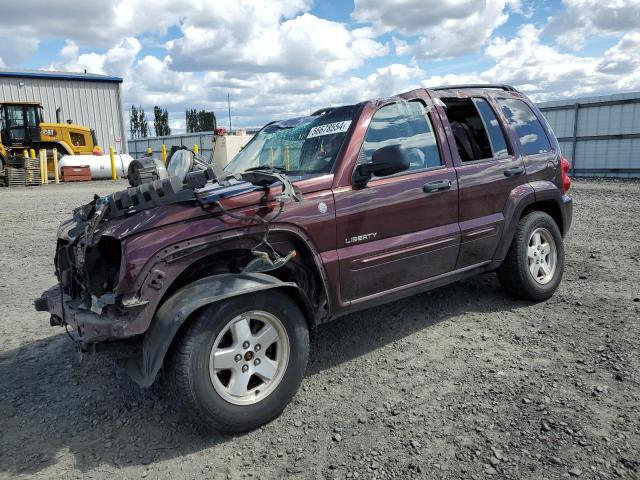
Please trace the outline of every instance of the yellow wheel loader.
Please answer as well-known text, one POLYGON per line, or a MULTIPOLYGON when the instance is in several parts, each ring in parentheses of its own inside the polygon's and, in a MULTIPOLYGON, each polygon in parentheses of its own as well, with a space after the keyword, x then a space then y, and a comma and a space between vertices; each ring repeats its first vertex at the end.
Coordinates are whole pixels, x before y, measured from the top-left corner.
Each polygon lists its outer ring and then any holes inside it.
POLYGON ((95 131, 90 128, 70 123, 50 123, 44 122, 42 105, 34 102, 0 102, 0 172, 6 165, 6 161, 9 156, 22 155, 25 149, 46 149, 50 157, 53 148, 57 148, 59 158, 64 155, 91 154, 97 145, 95 131))

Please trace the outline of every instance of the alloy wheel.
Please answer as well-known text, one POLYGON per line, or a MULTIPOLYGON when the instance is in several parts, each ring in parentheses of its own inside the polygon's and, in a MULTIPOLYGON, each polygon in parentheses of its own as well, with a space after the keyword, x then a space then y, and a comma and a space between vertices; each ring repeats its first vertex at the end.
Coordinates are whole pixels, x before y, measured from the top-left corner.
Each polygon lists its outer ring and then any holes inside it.
POLYGON ((557 261, 557 251, 555 241, 551 233, 545 228, 539 227, 534 230, 530 236, 527 251, 527 257, 529 273, 536 282, 543 285, 549 283, 553 278, 555 273, 557 261))
POLYGON ((262 400, 275 390, 285 373, 290 355, 289 338, 281 321, 273 314, 263 311, 250 311, 233 318, 221 331, 215 341, 210 355, 209 368, 212 383, 217 393, 227 402, 238 405, 252 405, 262 400))

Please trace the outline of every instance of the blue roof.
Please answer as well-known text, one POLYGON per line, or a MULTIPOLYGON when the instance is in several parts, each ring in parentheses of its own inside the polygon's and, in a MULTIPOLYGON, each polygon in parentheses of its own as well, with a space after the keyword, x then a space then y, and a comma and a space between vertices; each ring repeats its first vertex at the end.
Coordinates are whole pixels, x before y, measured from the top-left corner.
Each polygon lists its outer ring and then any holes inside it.
POLYGON ((74 72, 61 72, 41 70, 24 70, 0 69, 0 77, 27 78, 41 78, 65 80, 88 81, 111 82, 118 83, 122 83, 123 79, 119 77, 100 75, 88 73, 74 72))

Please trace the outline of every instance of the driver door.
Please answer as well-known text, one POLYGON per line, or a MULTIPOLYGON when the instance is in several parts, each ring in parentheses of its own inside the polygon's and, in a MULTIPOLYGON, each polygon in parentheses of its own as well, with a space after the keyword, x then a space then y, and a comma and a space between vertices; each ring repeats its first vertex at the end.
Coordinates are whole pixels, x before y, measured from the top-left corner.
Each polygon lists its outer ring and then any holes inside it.
POLYGON ((387 177, 373 177, 363 189, 350 186, 335 188, 334 193, 336 211, 337 243, 340 271, 340 290, 341 302, 354 304, 371 300, 378 296, 417 286, 431 278, 454 269, 459 246, 458 207, 458 189, 455 171, 450 158, 443 155, 444 149, 440 147, 444 138, 442 129, 434 130, 434 123, 421 99, 408 102, 403 101, 384 105, 373 114, 361 150, 358 163, 370 162, 373 151, 384 146, 399 144, 404 147, 411 163, 409 170, 387 177))
POLYGON ((35 106, 28 106, 24 107, 24 113, 26 132, 24 143, 27 145, 31 145, 35 141, 40 141, 39 120, 39 116, 38 107, 34 105, 35 106))

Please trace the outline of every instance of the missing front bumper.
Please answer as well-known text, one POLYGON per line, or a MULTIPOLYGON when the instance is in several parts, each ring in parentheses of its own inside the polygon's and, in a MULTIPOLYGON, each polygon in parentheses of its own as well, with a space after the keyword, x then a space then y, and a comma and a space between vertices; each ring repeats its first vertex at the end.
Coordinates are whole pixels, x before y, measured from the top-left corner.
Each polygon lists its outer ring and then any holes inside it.
POLYGON ((34 301, 35 310, 50 313, 50 325, 55 326, 69 325, 75 330, 79 343, 94 343, 128 338, 134 335, 129 329, 130 323, 128 313, 121 314, 106 310, 99 314, 83 308, 80 303, 62 292, 60 285, 56 285, 42 293, 41 297, 34 301))

